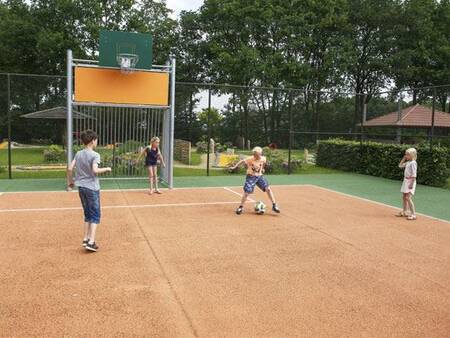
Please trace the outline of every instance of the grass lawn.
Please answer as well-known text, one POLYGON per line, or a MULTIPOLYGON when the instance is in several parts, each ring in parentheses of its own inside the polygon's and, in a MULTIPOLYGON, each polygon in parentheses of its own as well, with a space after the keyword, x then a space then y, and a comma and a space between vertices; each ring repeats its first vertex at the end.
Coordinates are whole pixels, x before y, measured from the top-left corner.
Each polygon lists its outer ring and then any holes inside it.
POLYGON ((201 164, 201 154, 196 152, 191 152, 191 161, 190 165, 196 166, 201 164))
MULTIPOLYGON (((19 165, 23 165, 27 164, 31 165, 42 164, 47 164, 49 163, 44 161, 43 151, 46 147, 40 147, 36 148, 20 148, 12 149, 12 166, 19 165)), ((0 149, 0 162, 3 167, 8 165, 8 149, 0 149)))
MULTIPOLYGON (((48 170, 43 170, 39 171, 13 171, 13 178, 33 178, 37 179, 54 178, 61 178, 65 177, 65 171, 63 170, 58 171, 48 170)), ((339 171, 331 169, 319 167, 311 164, 308 164, 297 170, 292 174, 328 174, 339 173, 339 171)), ((175 167, 174 170, 174 177, 199 176, 206 176, 206 169, 193 168, 175 167)), ((210 176, 239 176, 244 175, 243 173, 237 174, 231 174, 224 170, 210 169, 210 176)), ((0 179, 8 179, 8 174, 7 170, 0 173, 0 179)), ((285 173, 278 173, 281 174, 287 174, 285 173)))

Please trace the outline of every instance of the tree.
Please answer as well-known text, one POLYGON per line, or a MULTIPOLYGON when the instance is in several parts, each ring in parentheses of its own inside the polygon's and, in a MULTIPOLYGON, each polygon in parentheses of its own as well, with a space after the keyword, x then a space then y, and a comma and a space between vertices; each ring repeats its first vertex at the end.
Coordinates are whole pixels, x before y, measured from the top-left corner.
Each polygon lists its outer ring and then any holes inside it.
POLYGON ((396 26, 397 14, 400 8, 400 3, 396 0, 349 0, 349 7, 348 30, 347 37, 345 41, 346 77, 349 86, 355 93, 355 103, 354 126, 359 122, 363 101, 363 94, 366 94, 368 99, 377 91, 387 85, 389 78, 389 70, 388 66, 393 49, 394 33, 396 26))

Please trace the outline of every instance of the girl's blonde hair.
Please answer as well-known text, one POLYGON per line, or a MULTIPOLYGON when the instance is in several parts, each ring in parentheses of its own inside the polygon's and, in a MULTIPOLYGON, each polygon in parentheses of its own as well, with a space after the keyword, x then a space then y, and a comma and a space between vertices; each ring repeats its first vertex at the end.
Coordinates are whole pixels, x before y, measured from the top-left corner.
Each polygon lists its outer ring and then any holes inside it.
POLYGON ((150 141, 151 145, 152 144, 156 142, 160 142, 160 141, 159 137, 152 137, 150 141))
POLYGON ((414 148, 410 148, 406 150, 406 153, 410 155, 413 160, 416 160, 417 158, 417 150, 414 148))

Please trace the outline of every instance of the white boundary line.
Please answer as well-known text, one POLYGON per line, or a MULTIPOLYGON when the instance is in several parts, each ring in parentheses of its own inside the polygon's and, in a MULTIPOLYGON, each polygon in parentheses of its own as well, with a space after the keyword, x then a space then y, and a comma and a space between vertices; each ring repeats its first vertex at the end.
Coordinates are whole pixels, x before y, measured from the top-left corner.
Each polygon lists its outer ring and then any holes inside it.
MULTIPOLYGON (((391 209, 398 210, 396 211, 401 210, 400 208, 380 202, 375 201, 371 200, 361 197, 337 191, 319 186, 311 184, 306 184, 302 186, 307 186, 312 187, 326 191, 342 195, 347 197, 352 198, 366 202, 367 202, 381 206, 387 207, 391 209)), ((431 219, 449 224, 450 224, 450 221, 431 216, 425 214, 419 213, 415 213, 418 215, 431 219)))
MULTIPOLYGON (((232 201, 226 201, 222 202, 204 202, 182 203, 177 203, 155 204, 131 205, 104 206, 102 206, 101 209, 116 209, 131 208, 135 209, 140 208, 147 208, 170 207, 180 207, 199 206, 222 205, 235 204, 238 202, 232 201)), ((5 209, 0 209, 0 213, 5 213, 32 212, 55 211, 65 211, 82 210, 82 207, 63 207, 61 208, 43 208, 5 209)))
MULTIPOLYGON (((71 191, 58 190, 54 191, 50 190, 34 191, 18 191, 4 192, 0 192, 0 194, 8 195, 19 194, 27 194, 50 193, 60 193, 64 194, 71 193, 78 193, 78 189, 74 189, 71 191)), ((148 191, 150 188, 135 188, 129 189, 125 188, 123 189, 101 189, 101 193, 116 192, 139 191, 148 191)), ((185 187, 173 188, 172 191, 183 190, 200 190, 219 189, 223 189, 223 186, 212 186, 210 187, 185 187)), ((160 190, 169 191, 171 190, 168 188, 160 188, 160 190)), ((242 186, 229 186, 232 188, 238 188, 242 186)))
MULTIPOLYGON (((391 205, 357 196, 341 192, 331 189, 322 187, 317 185, 304 183, 306 184, 272 185, 270 186, 275 187, 286 188, 293 187, 312 187, 339 194, 348 197, 386 207, 396 210, 400 210, 400 208, 391 205)), ((196 190, 219 189, 224 189, 229 191, 240 196, 240 194, 232 190, 231 188, 239 188, 242 186, 231 186, 225 187, 217 186, 215 187, 186 187, 174 188, 173 191, 180 190, 196 190)), ((4 196, 12 194, 25 194, 48 193, 68 193, 65 191, 36 191, 32 192, 0 192, 0 196, 4 195, 4 196)), ((113 192, 140 191, 145 191, 149 189, 106 189, 101 191, 102 193, 113 192)), ((418 215, 449 224, 450 224, 450 221, 439 218, 421 213, 417 213, 418 215)), ((2 212, 8 212, 9 210, 0 210, 0 214, 2 212)), ((77 210, 80 208, 73 208, 67 210, 77 210)), ((230 204, 237 202, 225 202, 223 203, 230 204)), ((249 198, 249 201, 255 202, 253 199, 249 198)), ((77 190, 73 190, 72 193, 77 193, 77 190)), ((175 206, 178 204, 170 204, 170 206, 175 206)), ((42 209, 35 209, 35 211, 44 210, 42 209)), ((163 188, 163 190, 170 190, 167 188, 163 188)), ((17 209, 19 211, 26 209, 17 209)), ((125 207, 133 207, 131 206, 122 206, 125 207)), ((221 201, 216 203, 221 204, 221 201)), ((158 206, 157 204, 152 206, 158 206)), ((106 206, 101 208, 107 208, 106 206)), ((61 208, 55 210, 61 210, 61 208)), ((16 210, 15 208, 10 210, 16 210)))
MULTIPOLYGON (((226 187, 223 187, 223 189, 232 193, 236 195, 237 195, 242 198, 242 194, 239 193, 235 191, 230 188, 226 187)), ((251 202, 255 202, 255 200, 250 197, 248 197, 247 200, 251 202)))

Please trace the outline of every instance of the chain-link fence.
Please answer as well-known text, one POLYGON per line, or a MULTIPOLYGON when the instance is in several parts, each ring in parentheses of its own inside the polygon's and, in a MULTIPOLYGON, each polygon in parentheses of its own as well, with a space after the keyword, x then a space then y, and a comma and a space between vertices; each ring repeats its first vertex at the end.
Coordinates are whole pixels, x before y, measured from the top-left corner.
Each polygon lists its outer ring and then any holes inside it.
MULTIPOLYGON (((255 146, 265 147, 272 165, 267 168, 270 173, 294 173, 309 172, 314 166, 318 144, 326 140, 335 139, 355 141, 362 145, 372 142, 398 144, 427 144, 431 148, 435 146, 450 146, 450 123, 449 104, 450 86, 442 86, 363 94, 335 91, 324 91, 320 92, 304 89, 252 87, 214 84, 185 83, 177 82, 176 87, 175 130, 175 176, 228 175, 228 168, 242 158, 251 154, 251 149, 255 146)), ((0 74, 0 177, 65 177, 66 112, 66 77, 60 76, 9 74, 0 74)), ((145 172, 138 168, 141 164, 134 160, 142 145, 138 145, 132 136, 120 140, 121 144, 134 145, 124 153, 135 153, 127 165, 137 167, 116 170, 118 176, 143 176, 145 172)), ((135 119, 141 129, 150 123, 142 124, 141 119, 135 119)), ((114 143, 111 149, 117 150, 114 143)))
POLYGON ((37 168, 42 169, 41 177, 64 176, 59 167, 64 168, 64 159, 63 155, 65 144, 65 121, 66 82, 64 77, 58 76, 11 74, 0 74, 0 104, 1 108, 0 127, 0 177, 34 177, 37 168))
POLYGON ((297 89, 250 87, 210 84, 177 83, 176 123, 175 137, 191 142, 191 159, 186 161, 191 169, 204 169, 204 174, 211 175, 225 173, 227 168, 240 158, 249 155, 253 146, 269 147, 265 150, 271 157, 272 166, 269 171, 275 173, 285 173, 298 172, 307 171, 309 165, 314 165, 316 152, 318 144, 325 140, 335 139, 359 142, 362 146, 368 142, 417 145, 426 143, 431 147, 448 145, 450 138, 450 123, 449 104, 450 86, 432 87, 398 91, 390 91, 368 94, 358 94, 334 91, 320 92, 297 89))

